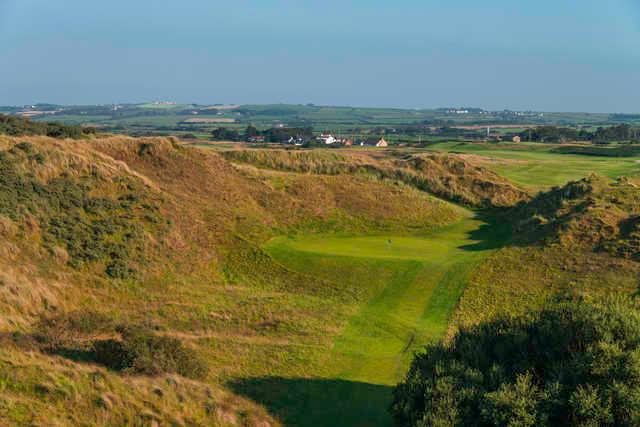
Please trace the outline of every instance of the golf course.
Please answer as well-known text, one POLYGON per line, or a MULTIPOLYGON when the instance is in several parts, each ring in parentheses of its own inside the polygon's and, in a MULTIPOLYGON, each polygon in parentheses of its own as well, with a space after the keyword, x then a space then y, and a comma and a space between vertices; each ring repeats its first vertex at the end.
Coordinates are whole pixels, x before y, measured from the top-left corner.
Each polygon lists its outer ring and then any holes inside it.
POLYGON ((369 296, 366 302, 355 309, 346 327, 340 332, 324 358, 317 380, 283 380, 289 393, 296 389, 295 398, 287 399, 280 395, 260 396, 271 409, 291 425, 391 425, 391 420, 387 411, 393 386, 402 379, 416 350, 443 337, 447 329, 449 319, 464 289, 472 268, 500 244, 501 233, 493 233, 491 241, 485 240, 489 225, 465 209, 461 221, 419 236, 395 235, 343 236, 338 235, 289 237, 278 237, 268 242, 264 247, 272 257, 292 270, 315 275, 337 282, 357 282, 369 296))
POLYGON ((590 155, 561 154, 553 151, 554 146, 547 146, 543 144, 523 143, 519 145, 480 144, 452 142, 431 145, 430 150, 441 152, 454 152, 477 156, 476 160, 482 165, 522 187, 537 191, 583 178, 591 173, 596 173, 611 178, 616 178, 620 176, 637 176, 640 172, 640 156, 620 158, 590 155))

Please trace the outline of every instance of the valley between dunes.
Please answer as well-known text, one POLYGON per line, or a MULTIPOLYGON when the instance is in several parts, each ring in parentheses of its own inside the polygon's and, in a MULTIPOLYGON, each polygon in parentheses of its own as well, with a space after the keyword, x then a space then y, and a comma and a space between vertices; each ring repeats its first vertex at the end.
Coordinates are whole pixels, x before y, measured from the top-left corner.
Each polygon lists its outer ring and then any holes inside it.
POLYGON ((387 409, 392 387, 404 377, 413 356, 424 344, 442 339, 447 330, 450 317, 465 287, 473 267, 492 251, 498 241, 485 241, 489 234, 479 235, 479 227, 486 224, 474 217, 473 213, 461 210, 463 217, 460 221, 419 236, 376 235, 372 236, 317 236, 297 238, 276 238, 265 244, 268 253, 292 270, 332 280, 341 280, 335 272, 372 289, 371 298, 360 307, 348 321, 347 325, 335 339, 323 361, 324 369, 319 379, 309 380, 307 385, 303 380, 290 380, 296 395, 296 405, 282 406, 287 400, 279 392, 278 384, 284 380, 268 378, 249 381, 248 394, 281 411, 284 420, 290 425, 391 425, 391 420, 387 409))
POLYGON ((634 292, 637 288, 639 235, 637 182, 629 179, 612 180, 595 176, 534 195, 487 168, 455 154, 426 152, 305 150, 216 150, 187 147, 175 138, 92 137, 85 140, 63 140, 41 137, 0 137, 0 415, 1 425, 133 425, 378 426, 392 423, 388 411, 393 387, 402 380, 416 351, 450 336, 456 329, 504 314, 517 314, 540 306, 556 293, 634 292))

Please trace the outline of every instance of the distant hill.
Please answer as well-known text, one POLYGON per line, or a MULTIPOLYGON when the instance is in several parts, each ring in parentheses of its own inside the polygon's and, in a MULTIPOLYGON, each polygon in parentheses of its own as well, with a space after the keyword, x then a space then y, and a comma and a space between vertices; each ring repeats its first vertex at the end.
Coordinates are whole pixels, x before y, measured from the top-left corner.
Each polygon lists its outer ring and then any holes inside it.
POLYGON ((486 136, 486 127, 491 127, 497 134, 522 132, 523 127, 551 125, 588 127, 637 122, 635 115, 613 115, 607 114, 538 112, 505 110, 491 111, 478 108, 451 108, 429 109, 385 108, 338 106, 325 106, 309 104, 219 105, 180 104, 169 102, 154 102, 142 104, 71 105, 58 105, 42 104, 20 107, 0 107, 0 113, 28 115, 37 121, 53 121, 67 124, 90 125, 112 132, 124 133, 136 136, 194 134, 202 139, 207 139, 220 122, 232 129, 241 130, 252 124, 262 130, 276 126, 295 127, 312 127, 318 132, 326 131, 346 135, 371 135, 379 137, 381 132, 399 139, 412 140, 408 136, 419 134, 427 135, 431 127, 446 127, 450 133, 453 127, 483 127, 475 132, 458 130, 459 135, 486 136), (215 119, 219 121, 207 120, 188 121, 192 119, 215 119))

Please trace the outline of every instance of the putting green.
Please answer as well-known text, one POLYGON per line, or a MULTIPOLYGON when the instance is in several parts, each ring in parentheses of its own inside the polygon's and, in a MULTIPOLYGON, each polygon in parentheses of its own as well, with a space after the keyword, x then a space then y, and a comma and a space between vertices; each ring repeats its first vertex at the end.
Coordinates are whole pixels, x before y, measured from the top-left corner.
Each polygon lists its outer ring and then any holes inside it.
MULTIPOLYGON (((341 269, 343 282, 360 283, 365 287, 378 282, 381 271, 385 272, 385 284, 370 287, 370 297, 360 307, 334 341, 334 346, 324 359, 325 372, 318 374, 324 379, 350 381, 354 383, 393 386, 405 375, 414 353, 428 343, 442 339, 447 329, 450 317, 465 287, 473 267, 496 247, 501 236, 468 211, 463 221, 422 236, 377 235, 373 236, 308 236, 292 238, 281 237, 271 240, 266 246, 267 251, 280 262, 295 270, 322 275, 308 260, 313 258, 318 265, 323 257, 331 260, 334 266, 338 259, 342 265, 369 263, 374 267, 370 271, 354 268, 352 277, 349 269, 341 269)), ((366 416, 377 426, 391 423, 383 404, 375 414, 370 413, 366 416)), ((355 412, 359 410, 356 403, 364 401, 362 397, 345 393, 339 399, 353 402, 355 412)), ((314 419, 316 424, 329 425, 333 422, 347 422, 345 418, 326 420, 320 416, 314 419)), ((332 279, 339 282, 341 278, 334 275, 332 279)))

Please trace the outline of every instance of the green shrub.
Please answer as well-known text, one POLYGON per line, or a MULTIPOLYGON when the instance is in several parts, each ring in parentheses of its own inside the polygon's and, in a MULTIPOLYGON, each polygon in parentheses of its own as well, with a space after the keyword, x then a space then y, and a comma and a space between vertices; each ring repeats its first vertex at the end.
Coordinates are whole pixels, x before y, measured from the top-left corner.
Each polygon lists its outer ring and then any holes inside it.
POLYGON ((207 375, 208 369, 205 363, 190 349, 184 346, 180 340, 169 337, 156 335, 145 328, 127 326, 119 329, 122 339, 118 340, 109 339, 95 342, 93 347, 96 361, 115 370, 124 370, 147 375, 156 375, 162 373, 176 373, 191 378, 201 378, 207 375))
POLYGON ((45 245, 50 249, 61 245, 69 253, 69 265, 77 269, 90 262, 101 261, 105 266, 105 273, 112 278, 124 279, 134 275, 133 263, 144 259, 142 244, 145 225, 156 226, 161 223, 156 208, 140 188, 130 182, 115 199, 95 196, 96 182, 93 177, 85 176, 78 178, 62 175, 46 183, 41 183, 29 174, 21 171, 21 164, 29 159, 47 161, 30 143, 18 143, 11 150, 0 151, 0 214, 20 223, 27 214, 37 220, 43 233, 45 245))
POLYGON ((429 346, 423 354, 417 355, 405 380, 394 390, 394 401, 391 409, 397 425, 408 426, 614 426, 640 426, 640 309, 637 303, 625 297, 609 297, 603 300, 565 299, 554 302, 540 312, 513 319, 501 319, 459 331, 449 345, 429 346))
POLYGON ((84 337, 107 332, 112 331, 114 327, 113 323, 110 318, 103 314, 98 312, 87 310, 80 310, 49 317, 42 316, 35 326, 35 334, 38 341, 48 349, 52 350, 56 350, 64 347, 73 346, 84 337))

